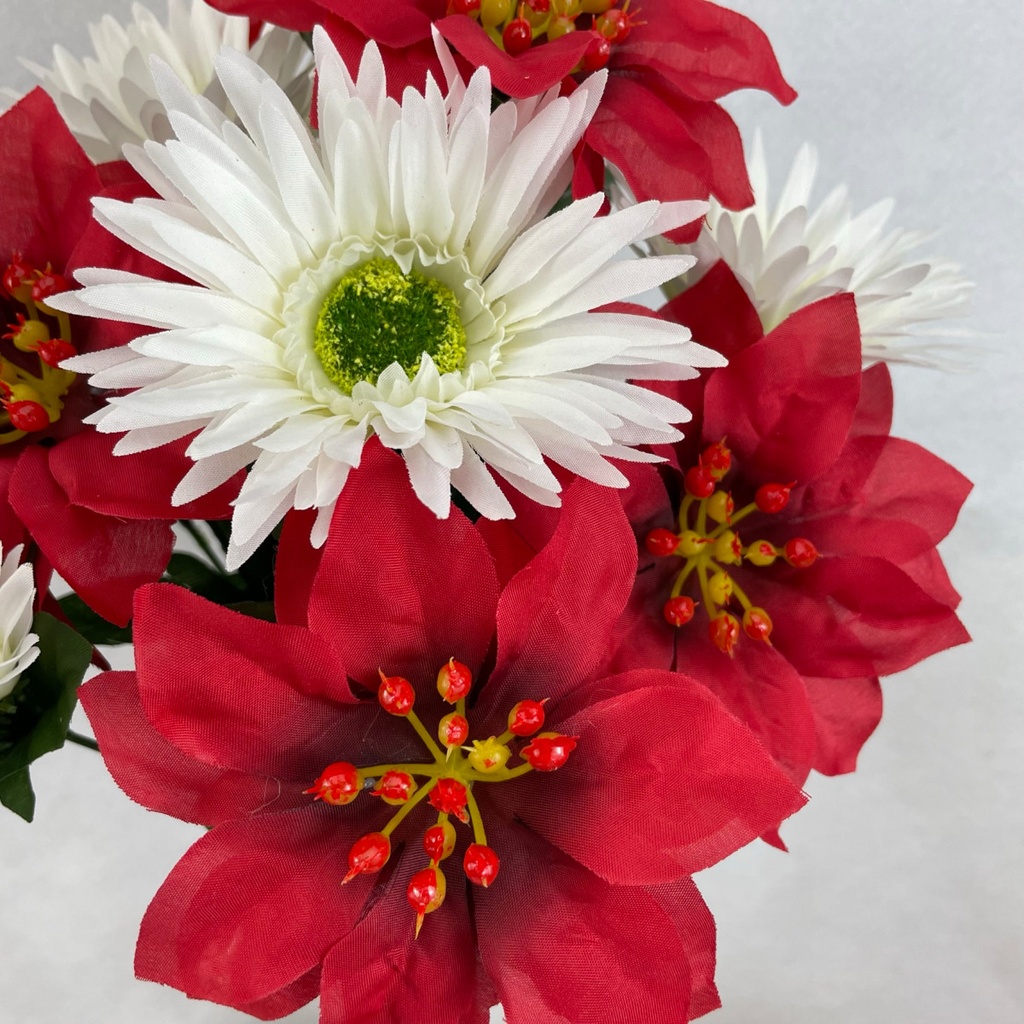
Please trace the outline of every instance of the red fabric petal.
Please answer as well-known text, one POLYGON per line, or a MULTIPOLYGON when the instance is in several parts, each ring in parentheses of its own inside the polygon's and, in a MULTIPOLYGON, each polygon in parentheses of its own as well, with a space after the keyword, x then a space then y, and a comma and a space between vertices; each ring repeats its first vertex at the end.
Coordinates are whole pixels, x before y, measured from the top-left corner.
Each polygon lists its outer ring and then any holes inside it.
POLYGON ((172 506, 171 499, 174 489, 194 463, 184 454, 190 439, 186 438, 143 453, 120 456, 112 454, 117 437, 86 429, 54 446, 49 457, 50 471, 73 504, 104 515, 132 519, 228 519, 232 512, 231 505, 245 477, 244 470, 215 490, 185 505, 172 506))
POLYGON ((692 879, 686 878, 668 885, 647 887, 646 890, 673 923, 681 943, 686 952, 690 975, 691 993, 688 1017, 693 1020, 719 1007, 721 1003, 714 981, 716 962, 716 931, 714 919, 692 879))
POLYGON ((14 510, 24 523, 47 558, 72 589, 103 617, 119 625, 125 625, 131 617, 133 592, 140 586, 160 578, 170 558, 173 537, 167 522, 134 522, 100 514, 72 504, 51 473, 48 459, 61 449, 59 445, 50 449, 34 446, 24 449, 11 480, 9 499, 14 510))
POLYGON ((101 184, 95 168, 73 137, 52 101, 41 88, 36 88, 0 118, 0 164, 4 169, 4 176, 0 222, 0 260, 7 261, 13 252, 20 251, 28 262, 41 269, 50 261, 59 270, 63 270, 77 241, 91 221, 90 198, 100 190, 101 184))
POLYGON ((163 584, 143 588, 136 597, 135 641, 139 687, 146 714, 156 729, 180 750, 208 764, 310 784, 327 764, 339 760, 359 761, 361 737, 346 731, 347 714, 355 725, 353 700, 343 669, 328 645, 304 629, 257 620, 211 603, 179 587, 163 584))
POLYGON ((488 840, 502 857, 501 874, 495 885, 473 897, 482 961, 496 984, 508 1024, 536 1024, 540 1022, 596 1022, 608 1020, 610 1006, 615 1008, 615 1024, 645 1024, 686 1020, 691 986, 686 954, 675 926, 656 901, 641 888, 610 886, 518 823, 495 823, 488 840))
POLYGON ((494 631, 497 583, 492 560, 481 537, 462 513, 454 508, 448 520, 439 520, 414 497, 402 458, 377 444, 370 444, 340 498, 315 582, 309 608, 309 627, 335 646, 353 678, 376 692, 379 668, 391 675, 403 675, 418 686, 426 672, 430 679, 453 656, 476 672, 481 668, 494 631))
POLYGON ((506 95, 515 98, 523 98, 535 96, 560 83, 580 61, 590 41, 588 32, 570 33, 544 45, 532 47, 519 56, 511 56, 498 48, 479 23, 463 15, 452 15, 437 22, 437 28, 444 38, 475 67, 485 66, 489 68, 493 86, 506 95))
POLYGON ((315 577, 321 561, 322 549, 313 548, 310 542, 310 536, 316 517, 316 510, 291 510, 284 519, 275 557, 275 573, 274 596, 276 622, 304 627, 308 626, 307 616, 309 600, 315 577))
POLYGON ((116 782, 130 798, 145 807, 190 822, 211 826, 225 821, 267 811, 280 811, 308 805, 310 797, 302 795, 301 786, 200 763, 184 754, 153 728, 143 711, 134 672, 108 672, 95 677, 80 688, 79 695, 97 739, 105 764, 116 782))
POLYGON ((431 21, 443 17, 445 5, 443 0, 390 0, 384 5, 375 0, 319 0, 320 5, 325 11, 349 22, 364 35, 392 48, 404 48, 430 39, 431 21))
POLYGON ((952 609, 928 595, 905 573, 884 559, 862 556, 847 556, 839 558, 822 558, 806 570, 784 570, 781 577, 790 585, 774 584, 764 607, 784 609, 775 618, 780 628, 788 619, 789 625, 772 633, 777 649, 804 675, 834 677, 887 675, 902 670, 935 653, 970 639, 952 609))
POLYGON ((730 712, 750 729, 797 786, 802 786, 811 770, 816 748, 815 722, 802 677, 773 649, 751 643, 742 638, 731 659, 707 642, 705 629, 698 634, 685 628, 679 634, 677 670, 695 678, 716 694, 730 712))
POLYGON ((714 100, 737 89, 750 87, 767 91, 783 104, 791 103, 798 95, 784 80, 768 38, 756 24, 739 14, 703 0, 647 0, 643 8, 646 24, 636 27, 625 42, 614 47, 611 67, 662 75, 695 99, 714 100))
POLYGON ((860 750, 881 720, 883 708, 881 687, 876 677, 835 679, 808 677, 804 680, 816 722, 817 744, 814 769, 826 775, 838 775, 854 771, 860 750))
POLYGON ((609 678, 580 690, 564 703, 551 705, 548 720, 552 730, 579 737, 578 746, 566 765, 553 774, 534 772, 512 783, 488 787, 489 800, 508 815, 514 815, 603 879, 622 885, 659 884, 706 868, 780 823, 806 801, 751 733, 725 710, 707 688, 683 675, 646 670, 609 678))
POLYGON ((893 412, 893 392, 891 376, 887 366, 883 363, 878 363, 863 372, 860 399, 851 428, 850 438, 863 435, 887 436, 890 432, 893 412))
POLYGON ((11 506, 9 498, 10 484, 16 469, 20 451, 0 451, 0 546, 5 554, 18 544, 26 543, 29 539, 24 525, 11 506))
POLYGON ((241 1008, 262 1001, 300 981, 323 960, 330 948, 355 925, 367 897, 366 886, 339 885, 347 870, 347 849, 369 826, 368 816, 352 807, 340 808, 320 806, 278 814, 269 814, 221 824, 198 840, 177 864, 152 901, 142 922, 134 966, 138 977, 173 986, 192 997, 241 1008))
POLYGON ((704 439, 713 442, 725 437, 748 477, 763 480, 812 480, 823 474, 838 458, 848 436, 861 391, 860 333, 852 294, 838 294, 797 311, 760 342, 746 349, 728 366, 712 374, 705 393, 704 439))
MULTIPOLYGON (((467 883, 455 856, 443 863, 448 889, 443 905, 425 918, 419 938, 414 935, 415 914, 405 897, 410 876, 427 865, 419 842, 405 848, 381 895, 358 925, 335 946, 324 962, 320 1019, 336 1024, 394 1024, 408 1021, 417 1024, 488 1024, 489 1001, 478 986, 475 937, 466 896, 467 883)), ((359 880, 349 884, 366 887, 369 880, 359 880)))
POLYGON ((497 610, 498 647, 496 665, 479 699, 480 710, 502 719, 516 700, 528 697, 557 699, 585 681, 605 658, 613 630, 632 589, 637 561, 635 540, 616 492, 579 479, 566 492, 562 513, 552 539, 528 565, 514 577, 502 593, 497 610))
POLYGON ((208 0, 211 6, 227 14, 264 20, 295 31, 309 31, 318 23, 323 20, 324 14, 323 5, 313 0, 208 0))

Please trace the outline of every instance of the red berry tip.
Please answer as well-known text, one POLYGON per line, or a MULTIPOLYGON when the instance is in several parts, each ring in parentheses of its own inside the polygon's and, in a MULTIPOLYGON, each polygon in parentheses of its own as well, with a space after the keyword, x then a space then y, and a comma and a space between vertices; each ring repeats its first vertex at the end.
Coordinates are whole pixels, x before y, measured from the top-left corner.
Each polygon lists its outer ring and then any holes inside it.
POLYGON ((508 716, 508 730, 516 736, 524 737, 531 736, 540 730, 544 724, 545 716, 543 702, 531 700, 522 700, 513 707, 508 716))
POLYGON ((500 859, 493 849, 485 845, 473 843, 467 848, 464 858, 463 865, 466 876, 472 882, 485 888, 494 882, 498 874, 500 866, 500 859))
POLYGON ((576 746, 579 737, 566 736, 551 732, 538 734, 531 743, 520 751, 520 756, 536 770, 543 771, 553 771, 563 766, 576 746))
POLYGON ((784 544, 783 554, 786 561, 793 567, 802 569, 811 566, 816 560, 818 556, 817 550, 812 542, 804 538, 792 538, 784 544))
POLYGON ((440 671, 437 677, 437 688, 440 695, 447 703, 452 704, 467 697, 472 687, 473 678, 470 668, 452 658, 440 671))
POLYGON ((438 727, 438 735, 442 744, 450 749, 456 748, 464 744, 469 734, 469 724, 466 718, 456 712, 452 712, 442 718, 438 727))
POLYGON ((469 818, 466 808, 468 800, 466 788, 463 783, 455 779, 446 777, 438 780, 437 784, 431 789, 428 799, 432 806, 440 812, 456 815, 460 821, 468 822, 469 818))
POLYGON ((480 0, 449 0, 446 12, 450 15, 458 14, 467 15, 471 15, 480 10, 480 0))
POLYGON ((11 424, 15 429, 27 432, 34 432, 43 430, 49 427, 50 419, 44 407, 39 403, 28 400, 8 402, 5 408, 11 424))
POLYGON ((454 827, 446 820, 427 829, 423 842, 425 853, 433 860, 438 862, 450 856, 456 844, 456 835, 454 827))
POLYGON ((740 624, 734 616, 728 613, 722 613, 709 621, 709 636, 713 644, 724 653, 732 656, 734 647, 739 638, 740 632, 740 624))
POLYGON ((795 485, 795 481, 788 484, 771 483, 760 486, 755 493, 755 504, 761 512, 772 514, 780 512, 785 508, 789 501, 791 489, 795 485))
POLYGON ((45 341, 38 344, 36 350, 41 360, 53 368, 58 368, 61 362, 78 354, 74 346, 69 342, 59 338, 45 341))
POLYGON ((773 626, 771 618, 763 608, 751 607, 744 612, 742 623, 744 632, 752 639, 762 641, 770 645, 770 636, 773 626))
POLYGON ((391 850, 390 839, 382 833, 376 832, 365 835, 356 841, 351 848, 348 857, 349 870, 343 880, 342 884, 349 882, 359 874, 374 873, 380 871, 390 858, 391 850))
POLYGON ((680 627, 688 623, 693 617, 696 605, 692 599, 686 596, 679 596, 667 600, 663 608, 663 615, 667 622, 674 627, 680 627))
POLYGON ((608 64, 611 54, 611 42, 597 30, 591 30, 592 38, 582 58, 583 71, 592 72, 602 69, 608 64))
POLYGON ((705 469, 717 480, 725 476, 731 468, 732 464, 731 452, 727 447, 724 439, 707 447, 700 456, 700 465, 705 469))
POLYGON ((388 677, 379 669, 381 682, 378 692, 378 700, 382 707, 391 714, 398 716, 406 716, 412 711, 415 701, 415 692, 410 682, 402 677, 388 677))
POLYGON ((679 543, 679 535, 665 528, 657 528, 650 531, 645 538, 645 546, 648 552, 657 557, 666 557, 675 553, 679 543))
POLYGON ((506 52, 512 56, 517 56, 527 51, 531 46, 533 39, 533 30, 530 24, 523 16, 524 3, 520 7, 520 13, 518 17, 509 22, 504 29, 502 36, 502 41, 506 52))
POLYGON ((694 466, 685 473, 685 488, 689 494, 700 499, 707 499, 714 493, 716 480, 710 471, 702 466, 694 466))
POLYGON ((40 273, 32 285, 31 297, 34 302, 44 302, 51 296, 70 290, 71 284, 64 276, 56 272, 48 265, 46 270, 40 273))
POLYGON ((20 253, 15 253, 11 261, 5 269, 0 280, 5 291, 14 298, 20 301, 24 301, 31 297, 32 280, 38 273, 32 266, 24 261, 20 253))
POLYGON ((406 803, 417 788, 416 784, 412 776, 408 773, 396 770, 389 770, 382 775, 374 789, 371 791, 371 795, 380 797, 387 803, 396 805, 406 803))
POLYGON ((362 790, 362 779, 356 767, 348 762, 336 762, 328 766, 309 789, 305 790, 304 793, 313 795, 315 799, 334 805, 344 805, 354 800, 362 790))
POLYGON ((446 889, 445 875, 438 867, 430 866, 414 874, 410 880, 407 889, 407 899, 412 908, 417 912, 416 935, 418 936, 424 915, 437 909, 444 901, 446 889))

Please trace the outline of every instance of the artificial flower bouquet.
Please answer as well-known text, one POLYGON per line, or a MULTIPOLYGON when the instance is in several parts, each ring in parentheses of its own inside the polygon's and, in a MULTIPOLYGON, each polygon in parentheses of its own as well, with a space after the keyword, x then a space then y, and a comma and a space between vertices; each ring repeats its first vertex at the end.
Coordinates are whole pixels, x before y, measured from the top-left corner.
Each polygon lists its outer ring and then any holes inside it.
POLYGON ((802 149, 777 200, 771 201, 761 138, 746 159, 738 128, 717 101, 740 87, 794 100, 765 36, 750 20, 704 0, 211 0, 171 0, 165 17, 138 7, 132 23, 94 25, 91 58, 57 50, 38 87, 0 115, 3 346, 0 364, 0 630, 0 802, 28 822, 34 814, 31 763, 70 742, 96 746, 115 782, 140 805, 202 827, 141 921, 136 974, 269 1021, 319 998, 322 1024, 483 1024, 498 1003, 511 1024, 692 1020, 716 1008, 714 921, 691 876, 756 840, 785 848, 778 827, 802 806, 808 773, 847 774, 882 715, 880 679, 968 638, 936 546, 951 529, 971 484, 923 447, 890 435, 894 395, 887 363, 941 360, 932 323, 964 312, 969 288, 953 265, 918 257, 919 235, 886 228, 887 204, 854 214, 843 188, 812 208, 815 153, 802 149), (110 646, 130 644, 134 669, 111 670, 110 646), (68 730, 80 700, 96 739, 68 730))

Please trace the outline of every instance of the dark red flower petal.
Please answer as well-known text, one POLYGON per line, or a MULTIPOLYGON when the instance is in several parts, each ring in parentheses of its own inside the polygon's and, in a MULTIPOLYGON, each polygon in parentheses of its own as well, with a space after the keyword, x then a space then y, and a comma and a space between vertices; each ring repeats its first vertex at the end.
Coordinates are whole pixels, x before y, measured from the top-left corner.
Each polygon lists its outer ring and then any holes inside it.
POLYGON ((408 678, 419 686, 425 671, 435 672, 453 656, 468 666, 478 674, 492 638, 498 585, 492 560, 482 539, 462 513, 454 508, 448 520, 439 520, 415 498, 402 458, 374 442, 364 448, 363 461, 342 492, 314 584, 309 609, 310 628, 335 647, 353 679, 376 691, 379 669, 408 678))
POLYGON ((675 925, 651 896, 640 887, 609 885, 517 822, 496 822, 488 827, 489 843, 502 854, 502 876, 494 886, 473 896, 483 966, 495 981, 508 1024, 534 1024, 551 1021, 595 1022, 608 1020, 609 1007, 615 1007, 615 1024, 642 1024, 686 1020, 691 986, 686 952, 675 925))
MULTIPOLYGON (((418 939, 414 930, 415 916, 405 896, 410 877, 425 866, 425 857, 419 842, 407 846, 368 913, 332 950, 324 962, 321 1003, 322 1019, 350 1024, 378 1024, 416 1021, 425 1024, 486 1024, 489 1018, 489 991, 478 986, 475 938, 459 856, 441 863, 447 879, 447 894, 440 908, 426 916, 418 939)), ((350 886, 367 884, 359 879, 350 886)))
POLYGON ((637 555, 635 540, 616 492, 579 479, 567 489, 559 523, 550 541, 504 589, 497 607, 498 650, 496 663, 477 705, 484 714, 503 718, 514 701, 524 697, 557 699, 585 681, 604 659, 615 626, 630 593, 635 576, 637 555))
POLYGON ((341 817, 334 808, 318 806, 277 814, 266 814, 221 824, 197 841, 172 870, 151 903, 142 922, 134 966, 139 977, 175 987, 190 996, 237 1007, 264 1001, 301 981, 354 926, 367 899, 368 886, 339 885, 347 869, 347 848, 370 825, 370 809, 347 808, 341 817))
POLYGON ((209 826, 261 812, 285 810, 310 803, 298 785, 204 764, 184 754, 153 728, 144 714, 135 677, 133 672, 106 672, 82 685, 78 693, 99 743, 104 761, 115 781, 128 796, 145 807, 186 821, 209 826))
POLYGON ((255 774, 311 784, 327 764, 340 760, 359 761, 361 737, 347 734, 346 713, 355 728, 356 710, 343 667, 328 644, 306 630, 252 618, 208 602, 181 588, 162 584, 143 588, 136 597, 135 636, 139 688, 146 715, 158 731, 183 752, 206 763, 255 774))
POLYGON ((711 442, 727 436, 731 450, 747 477, 754 479, 812 481, 827 471, 836 461, 847 440, 860 394, 861 366, 860 336, 853 295, 842 293, 798 310, 760 342, 744 350, 729 366, 713 373, 705 392, 704 440, 711 442))
POLYGON ((208 0, 211 6, 227 14, 264 20, 295 31, 309 31, 325 17, 324 5, 316 0, 208 0))
POLYGON ((137 588, 160 578, 170 558, 173 539, 169 522, 131 521, 97 513, 72 503, 51 473, 49 460, 61 445, 52 448, 30 446, 23 450, 11 480, 9 495, 10 504, 48 560, 75 592, 103 617, 119 625, 125 625, 131 617, 133 596, 137 588))
POLYGON ((883 363, 878 363, 863 372, 862 377, 860 400, 851 427, 850 438, 864 435, 888 436, 892 425, 893 405, 893 392, 891 376, 888 367, 883 363))
POLYGON ((512 784, 489 787, 486 796, 507 816, 514 815, 595 873, 618 885, 659 884, 706 868, 752 840, 799 809, 806 801, 751 733, 700 683, 679 674, 645 670, 610 678, 583 688, 562 704, 549 704, 546 727, 579 738, 575 752, 563 768, 538 778, 533 772, 512 784))
POLYGON ((817 739, 817 748, 813 767, 824 775, 837 775, 854 772, 859 752, 878 724, 882 715, 882 690, 876 677, 834 679, 815 677, 805 677, 804 681, 815 718, 817 739))

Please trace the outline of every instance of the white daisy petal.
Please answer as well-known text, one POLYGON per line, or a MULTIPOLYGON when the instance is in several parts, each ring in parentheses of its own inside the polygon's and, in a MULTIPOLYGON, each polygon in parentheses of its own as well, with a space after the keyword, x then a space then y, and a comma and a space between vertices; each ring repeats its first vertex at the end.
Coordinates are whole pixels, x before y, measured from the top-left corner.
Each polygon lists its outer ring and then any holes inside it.
POLYGON ((448 515, 453 485, 486 517, 507 518, 513 509, 496 476, 540 503, 557 506, 560 487, 550 462, 612 487, 627 483, 609 458, 652 459, 632 447, 676 438, 689 413, 680 405, 629 383, 627 379, 686 379, 722 358, 693 341, 685 328, 653 318, 590 310, 644 291, 689 267, 689 256, 620 259, 634 243, 701 215, 702 204, 650 202, 601 218, 602 196, 590 197, 547 217, 572 171, 572 149, 596 109, 605 76, 593 75, 571 96, 545 95, 492 108, 489 72, 480 68, 466 86, 458 80, 445 96, 431 79, 422 93, 407 89, 400 104, 388 96, 381 54, 368 45, 354 80, 322 30, 315 31, 320 132, 311 134, 281 87, 241 52, 225 49, 214 61, 217 77, 198 99, 159 68, 161 113, 176 137, 145 144, 145 162, 162 198, 98 204, 97 215, 124 240, 197 284, 171 284, 97 267, 79 273, 84 288, 54 300, 63 309, 163 328, 135 340, 121 355, 78 358, 73 366, 120 390, 91 419, 101 432, 126 432, 116 451, 142 451, 187 436, 194 465, 175 490, 175 503, 190 501, 248 469, 234 508, 229 566, 241 564, 291 507, 318 510, 312 542, 324 542, 332 510, 371 433, 406 458, 412 493, 438 516, 448 515))
MULTIPOLYGON (((811 145, 802 146, 777 201, 770 203, 763 143, 759 132, 755 137, 748 166, 756 204, 742 211, 729 211, 713 200, 700 238, 694 246, 676 247, 661 239, 649 243, 657 253, 688 251, 701 259, 697 269, 671 288, 675 291, 694 283, 718 258, 728 263, 755 306, 767 332, 796 310, 839 292, 852 292, 856 301, 866 364, 881 360, 958 369, 970 360, 953 346, 913 342, 911 335, 941 334, 948 337, 963 333, 944 328, 929 329, 930 322, 967 314, 971 287, 956 265, 945 261, 920 259, 914 252, 926 239, 917 233, 898 230, 884 233, 893 209, 892 200, 881 201, 854 217, 845 187, 835 188, 814 211, 809 204, 817 169, 817 154, 811 145)), ((615 193, 629 202, 628 190, 616 178, 615 193)))
POLYGON ((6 713, 3 701, 15 688, 22 674, 38 657, 38 637, 30 632, 36 593, 32 566, 28 563, 18 565, 24 548, 17 544, 5 557, 0 549, 0 661, 0 714, 6 713))

